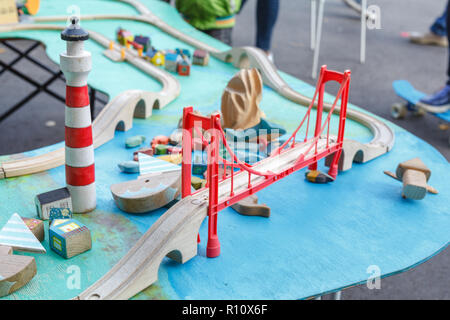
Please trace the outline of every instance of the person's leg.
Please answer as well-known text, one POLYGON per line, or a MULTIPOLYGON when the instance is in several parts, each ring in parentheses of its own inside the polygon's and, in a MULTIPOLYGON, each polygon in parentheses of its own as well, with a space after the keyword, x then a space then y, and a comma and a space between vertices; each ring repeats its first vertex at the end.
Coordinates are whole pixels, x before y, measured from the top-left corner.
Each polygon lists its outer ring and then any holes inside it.
POLYGON ((445 10, 441 16, 437 18, 430 28, 430 32, 422 34, 418 33, 412 33, 410 36, 410 40, 412 43, 424 45, 434 45, 446 47, 448 46, 447 35, 447 15, 448 5, 447 3, 445 10))
POLYGON ((241 5, 241 6, 238 13, 240 13, 245 4, 246 4, 247 0, 242 0, 241 5))
POLYGON ((264 51, 269 52, 271 47, 271 41, 272 37, 273 29, 277 20, 279 8, 279 0, 258 0, 257 7, 257 27, 256 46, 264 51))
MULTIPOLYGON (((447 81, 446 86, 439 91, 420 100, 420 103, 430 106, 443 108, 442 112, 443 111, 450 106, 450 46, 448 54, 449 57, 447 69, 448 80, 447 81)), ((447 14, 446 19, 446 31, 447 35, 448 43, 450 43, 450 18, 447 14)), ((450 4, 450 0, 448 0, 448 7, 450 4)))
POLYGON ((221 41, 230 46, 232 46, 232 29, 234 28, 222 28, 224 29, 219 29, 201 30, 204 32, 218 40, 221 41))
MULTIPOLYGON (((446 15, 446 30, 448 42, 449 45, 450 43, 450 19, 449 15, 446 15)), ((447 72, 448 78, 447 85, 450 85, 450 44, 448 50, 449 50, 448 54, 449 58, 448 63, 448 68, 447 72)), ((448 0, 447 8, 446 13, 450 4, 450 0, 448 0)))

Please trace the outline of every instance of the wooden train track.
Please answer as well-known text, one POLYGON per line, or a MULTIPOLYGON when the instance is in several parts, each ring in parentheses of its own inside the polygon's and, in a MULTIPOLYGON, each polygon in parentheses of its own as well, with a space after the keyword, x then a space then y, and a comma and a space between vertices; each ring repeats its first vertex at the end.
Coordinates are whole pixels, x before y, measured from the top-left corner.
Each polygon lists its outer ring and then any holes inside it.
MULTIPOLYGON (((197 235, 201 224, 207 215, 208 194, 206 190, 192 196, 188 196, 161 216, 124 257, 104 276, 75 299, 128 299, 156 281, 159 267, 165 255, 182 263, 197 255, 197 235)), ((160 82, 164 88, 159 92, 149 92, 141 90, 129 90, 118 95, 105 107, 93 123, 94 139, 94 146, 97 147, 113 138, 115 130, 128 130, 132 125, 133 116, 145 118, 151 116, 152 108, 162 108, 176 98, 181 90, 177 80, 168 73, 138 58, 136 53, 127 49, 126 60, 160 82)), ((83 19, 127 19, 148 23, 193 46, 207 51, 220 60, 232 63, 237 67, 253 67, 259 70, 265 84, 286 98, 301 105, 309 105, 312 100, 291 89, 280 76, 275 67, 261 50, 252 47, 236 48, 223 52, 183 33, 165 23, 139 2, 134 0, 117 0, 134 6, 141 14, 136 16, 108 15, 83 16, 83 19)), ((354 110, 348 109, 347 114, 349 118, 362 124, 370 129, 374 137, 369 143, 364 144, 351 140, 344 141, 343 158, 340 169, 345 170, 351 167, 353 160, 366 162, 387 152, 394 146, 394 133, 385 123, 370 115, 354 110)), ((64 149, 59 149, 42 155, 3 163, 0 168, 0 178, 7 178, 47 170, 64 164, 64 149)), ((255 169, 276 172, 292 164, 307 145, 300 146, 285 153, 275 160, 271 159, 262 160, 255 169)), ((23 30, 63 30, 61 26, 41 24, 15 24, 0 27, 0 32, 23 30)), ((244 188, 249 182, 248 173, 242 172, 235 176, 234 184, 237 189, 244 188)), ((91 38, 105 48, 109 47, 110 40, 96 32, 90 31, 91 38)), ((230 192, 229 179, 219 184, 219 197, 223 197, 230 192)), ((65 21, 66 17, 37 17, 35 22, 65 21)), ((263 177, 252 175, 251 182, 255 183, 263 177)), ((115 44, 112 50, 120 50, 123 48, 115 44)), ((324 105, 325 110, 329 110, 332 105, 324 105)), ((337 107, 334 112, 340 112, 337 107)))

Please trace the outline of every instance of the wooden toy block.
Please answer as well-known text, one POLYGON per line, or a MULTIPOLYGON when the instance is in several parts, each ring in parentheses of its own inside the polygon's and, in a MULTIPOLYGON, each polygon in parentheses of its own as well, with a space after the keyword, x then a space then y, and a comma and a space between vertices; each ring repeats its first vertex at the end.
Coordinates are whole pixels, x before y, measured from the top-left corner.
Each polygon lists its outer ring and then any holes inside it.
POLYGON ((180 193, 181 187, 181 170, 177 171, 156 173, 149 177, 144 177, 141 179, 134 180, 111 185, 111 193, 118 208, 126 212, 133 213, 143 213, 158 209, 176 199, 180 193))
POLYGON ((150 49, 150 50, 146 52, 146 59, 156 66, 164 66, 166 61, 165 56, 161 51, 158 51, 154 49, 150 49))
POLYGON ((164 144, 165 145, 169 144, 169 137, 163 136, 157 136, 152 139, 152 142, 150 142, 150 146, 152 147, 154 155, 155 153, 156 155, 156 146, 164 144))
POLYGON ((206 179, 203 179, 193 176, 191 178, 191 183, 192 187, 196 190, 200 190, 198 189, 205 187, 206 183, 206 179))
POLYGON ((127 138, 125 144, 127 149, 128 148, 133 148, 139 146, 146 140, 145 136, 141 135, 136 135, 138 136, 135 136, 127 138))
POLYGON ((193 58, 193 64, 196 65, 204 66, 208 65, 210 56, 208 52, 203 50, 198 49, 194 51, 193 58))
POLYGON ((157 157, 159 160, 163 160, 169 162, 173 164, 178 165, 182 163, 182 155, 181 153, 179 154, 170 154, 157 157))
POLYGON ((177 71, 177 67, 178 63, 181 59, 181 58, 178 54, 168 52, 170 53, 166 53, 165 58, 165 69, 168 71, 176 73, 177 71))
POLYGON ((18 255, 12 255, 13 251, 11 247, 5 246, 0 246, 0 297, 6 296, 16 291, 25 285, 36 275, 37 271, 36 263, 34 257, 18 255))
POLYGON ((323 184, 334 181, 334 178, 327 174, 317 170, 310 170, 312 171, 307 171, 305 174, 305 179, 306 177, 307 181, 314 183, 323 184))
POLYGON ((168 149, 167 149, 169 154, 173 154, 173 155, 177 154, 181 154, 182 152, 182 148, 180 147, 168 147, 168 149))
POLYGON ((18 13, 15 1, 13 0, 1 0, 0 3, 0 25, 3 24, 17 23, 19 21, 18 18, 18 13))
POLYGON ((58 254, 67 259, 91 249, 92 245, 90 230, 82 223, 74 219, 58 219, 53 222, 49 230, 49 234, 50 248, 58 254))
POLYGON ((397 168, 396 173, 397 177, 403 181, 403 188, 402 195, 406 198, 418 200, 425 198, 427 187, 427 182, 431 174, 431 172, 419 158, 416 158, 399 164, 397 168))
POLYGON ((46 253, 45 249, 33 233, 18 214, 14 213, 8 221, 6 225, 0 230, 0 245, 12 247, 15 250, 20 251, 42 253, 46 253))
MULTIPOLYGON (((139 161, 139 171, 141 175, 145 175, 149 174, 165 172, 172 171, 181 171, 181 167, 175 164, 171 161, 166 161, 170 159, 161 159, 161 157, 148 156, 142 153, 138 153, 139 161)), ((171 159, 178 156, 168 155, 171 159)))
POLYGON ((40 0, 27 0, 23 8, 24 13, 30 15, 35 15, 38 13, 40 6, 40 0))
POLYGON ((186 58, 186 59, 190 59, 191 58, 191 54, 189 50, 187 49, 176 48, 175 51, 175 53, 181 56, 187 57, 186 58))
POLYGON ((133 155, 133 159, 134 161, 138 161, 138 153, 142 153, 151 156, 155 153, 154 152, 152 148, 145 147, 140 149, 139 150, 134 152, 133 155))
POLYGON ((168 145, 158 144, 155 147, 155 155, 161 155, 168 154, 169 145, 168 147, 168 145))
POLYGON ((72 212, 70 209, 64 208, 52 208, 50 212, 49 218, 50 224, 51 225, 53 220, 58 219, 72 219, 72 212))
POLYGON ((207 169, 207 165, 206 164, 198 163, 194 163, 192 166, 192 174, 197 175, 201 175, 205 173, 207 169))
POLYGON ((119 28, 117 31, 117 39, 120 44, 124 46, 130 45, 128 43, 133 41, 135 39, 130 31, 119 28))
MULTIPOLYGON (((427 192, 434 194, 438 194, 440 192, 433 187, 429 185, 427 185, 427 192)), ((389 171, 383 171, 385 174, 399 181, 402 181, 393 173, 389 171)))
POLYGON ((128 173, 138 173, 139 171, 139 165, 138 161, 126 161, 119 163, 118 166, 121 171, 121 172, 128 173))
POLYGON ((151 49, 151 42, 150 37, 142 36, 143 35, 139 35, 134 37, 134 41, 139 44, 142 45, 144 53, 145 52, 147 52, 150 47, 151 49))
POLYGON ((403 182, 402 197, 409 199, 420 200, 424 198, 427 192, 433 193, 437 193, 437 190, 427 185, 427 183, 431 175, 430 169, 424 164, 420 158, 415 158, 401 163, 397 167, 395 175, 388 171, 384 173, 398 180, 403 182))
POLYGON ((243 215, 252 216, 270 217, 270 209, 267 205, 263 204, 258 204, 258 198, 256 194, 254 194, 236 203, 231 206, 234 210, 243 215))
POLYGON ((40 242, 44 241, 45 237, 45 235, 44 224, 42 220, 31 218, 23 218, 22 216, 22 219, 30 230, 34 235, 40 242))
POLYGON ((189 76, 190 74, 190 64, 186 61, 184 59, 178 63, 177 66, 177 73, 181 76, 189 76))
POLYGON ((170 134, 169 139, 169 143, 174 146, 181 145, 182 141, 182 130, 180 129, 176 129, 170 134))
POLYGON ((40 219, 44 220, 48 220, 51 208, 67 208, 73 211, 72 204, 72 200, 68 189, 66 187, 54 190, 44 193, 40 194, 35 197, 35 202, 37 213, 40 219))
POLYGON ((151 142, 151 145, 152 147, 158 145, 165 145, 169 144, 169 137, 161 135, 154 137, 151 142))
POLYGON ((204 155, 203 152, 199 151, 195 151, 193 152, 192 163, 192 174, 197 175, 203 175, 205 171, 206 173, 207 166, 206 159, 204 159, 204 155))

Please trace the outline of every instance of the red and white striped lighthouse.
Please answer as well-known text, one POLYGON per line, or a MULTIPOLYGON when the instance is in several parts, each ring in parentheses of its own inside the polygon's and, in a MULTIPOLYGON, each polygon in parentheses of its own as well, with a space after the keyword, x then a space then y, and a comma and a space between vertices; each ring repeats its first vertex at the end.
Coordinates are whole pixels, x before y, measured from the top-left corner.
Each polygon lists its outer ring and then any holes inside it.
POLYGON ((96 206, 95 171, 92 128, 89 97, 87 83, 87 78, 91 68, 91 53, 84 50, 84 41, 89 38, 89 34, 79 26, 79 17, 70 17, 71 24, 61 34, 61 38, 66 41, 66 52, 60 54, 60 67, 66 78, 65 135, 65 152, 66 182, 72 198, 73 211, 76 213, 85 213, 94 210, 96 206))

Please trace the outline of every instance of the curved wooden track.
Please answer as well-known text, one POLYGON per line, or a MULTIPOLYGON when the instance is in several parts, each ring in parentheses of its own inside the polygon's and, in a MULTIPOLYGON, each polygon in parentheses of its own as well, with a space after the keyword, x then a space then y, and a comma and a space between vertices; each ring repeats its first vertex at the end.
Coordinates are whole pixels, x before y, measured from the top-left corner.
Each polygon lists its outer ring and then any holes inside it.
MULTIPOLYGON (((107 104, 93 122, 93 126, 94 148, 98 147, 110 140, 114 138, 115 130, 128 131, 132 126, 133 117, 144 118, 151 116, 153 108, 161 109, 176 98, 180 92, 180 86, 178 81, 172 75, 142 59, 132 50, 126 50, 125 60, 143 71, 160 82, 162 86, 162 90, 158 92, 152 92, 141 90, 128 90, 123 92, 117 96, 107 104)), ((65 163, 65 158, 64 147, 60 149, 34 157, 26 158, 12 161, 2 162, 0 169, 0 178, 6 178, 35 173, 57 167, 65 163)), ((52 25, 17 24, 11 25, 0 26, 0 32, 4 32, 22 30, 63 30, 63 27, 52 25)), ((98 33, 93 31, 89 31, 90 37, 95 41, 104 47, 108 48, 111 40, 98 33)), ((114 50, 120 51, 122 47, 114 43, 114 50)))
MULTIPOLYGON (((197 254, 197 235, 201 224, 207 215, 207 190, 184 199, 170 209, 152 226, 123 258, 103 277, 80 295, 77 299, 127 299, 149 286, 157 280, 159 266, 166 255, 182 263, 186 262, 197 254)), ((161 108, 172 101, 179 95, 180 85, 173 76, 138 57, 134 51, 126 50, 126 61, 134 65, 159 81, 163 88, 160 92, 149 92, 141 90, 128 90, 115 97, 102 111, 93 123, 94 139, 94 146, 97 147, 112 139, 116 129, 125 130, 131 129, 133 117, 145 118, 151 116, 152 108, 161 108)), ((171 27, 150 12, 145 6, 134 0, 119 0, 134 6, 142 15, 137 16, 107 15, 83 16, 85 20, 106 19, 127 19, 148 23, 193 46, 207 51, 220 60, 233 63, 237 68, 248 67, 257 68, 261 73, 264 83, 286 98, 301 105, 309 105, 312 100, 291 89, 280 76, 275 67, 261 50, 252 47, 234 48, 228 51, 222 52, 171 27)), ((340 169, 349 169, 353 160, 364 162, 390 151, 394 143, 394 134, 388 126, 374 117, 355 110, 348 109, 348 117, 368 127, 374 135, 372 141, 366 144, 350 140, 345 141, 343 161, 340 169)), ((42 171, 64 164, 64 148, 35 157, 2 163, 3 177, 10 177, 42 171)), ((276 172, 297 159, 299 150, 295 148, 291 152, 285 154, 275 162, 271 160, 259 162, 257 170, 276 172)), ((38 24, 17 24, 0 27, 0 32, 23 30, 63 30, 61 26, 38 24)), ((91 38, 105 48, 109 46, 110 40, 94 31, 89 31, 91 38)), ((236 190, 247 185, 249 176, 243 172, 236 176, 234 182, 236 190)), ((35 20, 40 22, 63 21, 67 17, 43 17, 35 20)), ((225 196, 230 190, 225 180, 219 187, 219 197, 225 196)), ((262 177, 252 176, 253 183, 262 177)), ((121 50, 120 46, 115 44, 113 50, 121 50)), ((331 105, 325 105, 326 109, 330 109, 331 105)))
MULTIPOLYGON (((126 91, 114 98, 102 111, 93 123, 94 137, 94 146, 97 147, 113 138, 115 130, 128 130, 132 125, 133 116, 141 118, 150 117, 152 108, 161 108, 172 101, 179 95, 180 86, 177 80, 170 74, 139 58, 133 50, 127 50, 126 60, 156 79, 163 85, 163 89, 158 93, 139 90, 132 90, 126 91)), ((134 0, 117 0, 135 7, 141 15, 89 15, 83 16, 83 20, 94 20, 117 19, 140 21, 155 26, 174 37, 183 41, 197 48, 207 51, 220 60, 231 63, 238 68, 247 67, 256 68, 260 71, 264 83, 286 98, 298 104, 307 106, 311 103, 311 99, 295 91, 281 78, 276 68, 262 51, 253 47, 232 48, 228 51, 222 52, 172 27, 160 19, 141 3, 134 0)), ((365 144, 352 140, 345 140, 339 170, 347 170, 351 168, 353 161, 360 162, 367 162, 391 150, 395 140, 394 133, 390 127, 375 117, 353 109, 348 109, 347 114, 349 118, 369 128, 374 136, 370 142, 365 144)), ((64 153, 62 149, 38 156, 14 161, 4 162, 0 168, 0 178, 5 178, 34 173, 47 170, 64 164, 64 153)), ((53 25, 15 24, 0 27, 0 32, 23 30, 62 30, 63 27, 53 25)), ((92 39, 107 49, 111 40, 93 31, 89 31, 92 39)), ((37 17, 35 22, 65 21, 67 16, 37 17)), ((325 103, 324 108, 328 111, 332 105, 325 103)), ((114 50, 120 50, 121 46, 114 44, 114 50)), ((334 112, 340 112, 338 106, 334 112)))

